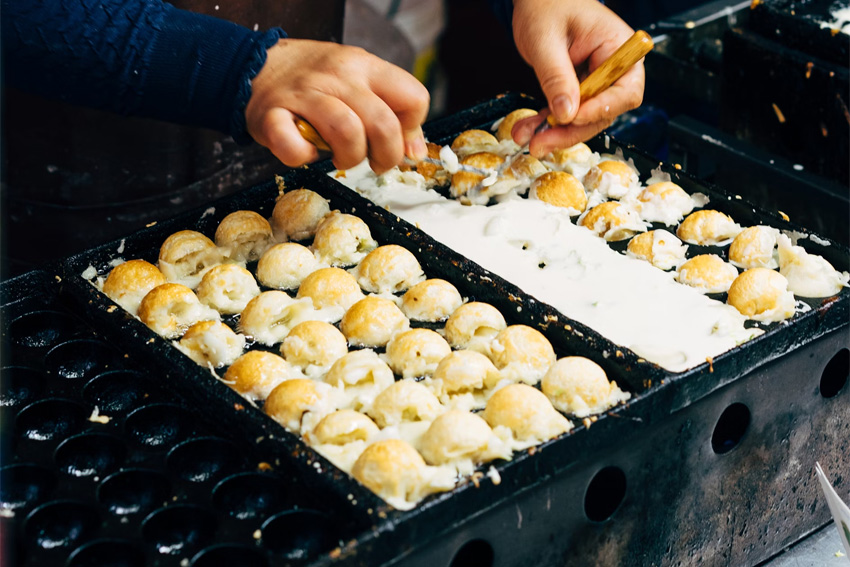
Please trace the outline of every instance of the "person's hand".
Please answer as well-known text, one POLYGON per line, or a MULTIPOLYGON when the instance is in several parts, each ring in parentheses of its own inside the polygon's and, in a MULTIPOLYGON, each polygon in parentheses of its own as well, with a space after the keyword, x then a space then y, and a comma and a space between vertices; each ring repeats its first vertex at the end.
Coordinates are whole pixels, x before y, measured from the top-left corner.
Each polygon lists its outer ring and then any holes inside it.
POLYGON ((596 0, 514 0, 513 27, 515 43, 520 54, 533 68, 548 102, 548 109, 536 116, 517 122, 512 131, 515 141, 520 144, 528 142, 538 124, 551 112, 562 126, 543 131, 530 141, 530 153, 538 158, 555 149, 568 147, 592 137, 610 125, 616 116, 639 106, 642 101, 644 86, 643 62, 639 62, 609 88, 596 96, 579 104, 579 80, 577 74, 583 78, 597 67, 633 34, 633 30, 613 12, 596 0))
POLYGON ((316 160, 319 156, 315 146, 303 139, 294 123, 294 115, 300 116, 314 126, 331 148, 334 165, 340 169, 351 168, 368 156, 372 170, 381 173, 400 163, 405 155, 414 159, 424 157, 427 152, 421 126, 427 114, 429 102, 429 92, 417 79, 403 70, 357 47, 308 40, 282 39, 268 50, 267 61, 252 82, 252 94, 245 111, 248 133, 259 143, 265 146, 286 165, 296 167, 316 160))

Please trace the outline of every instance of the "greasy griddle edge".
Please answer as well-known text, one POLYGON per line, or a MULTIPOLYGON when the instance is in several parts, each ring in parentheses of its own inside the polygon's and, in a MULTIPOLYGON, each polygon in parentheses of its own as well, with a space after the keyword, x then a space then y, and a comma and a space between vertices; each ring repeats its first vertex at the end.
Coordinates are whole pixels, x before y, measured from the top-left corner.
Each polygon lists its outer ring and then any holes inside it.
MULTIPOLYGON (((380 242, 401 244, 415 252, 428 275, 452 280, 463 295, 494 303, 511 322, 537 325, 561 354, 585 354, 603 365, 609 375, 635 394, 628 404, 604 415, 588 429, 581 425, 562 437, 537 447, 533 455, 519 452, 511 462, 495 462, 503 481, 496 487, 485 477, 476 490, 469 481, 450 492, 433 495, 409 513, 396 511, 278 425, 224 384, 216 384, 208 371, 200 367, 114 304, 79 276, 91 264, 102 272, 113 257, 142 258, 155 263, 159 246, 166 237, 177 230, 192 228, 211 236, 220 219, 230 212, 245 208, 270 216, 277 190, 275 183, 263 184, 210 204, 214 211, 200 209, 146 228, 131 236, 76 255, 62 263, 62 292, 79 314, 113 336, 117 345, 142 366, 157 370, 165 381, 191 402, 216 413, 237 440, 257 444, 256 449, 273 463, 278 459, 297 468, 314 490, 326 492, 346 513, 371 524, 373 528, 347 544, 339 555, 323 556, 313 563, 380 564, 423 544, 453 524, 480 513, 574 465, 590 452, 597 454, 617 445, 624 432, 638 431, 758 367, 848 323, 848 290, 831 300, 817 303, 816 308, 786 324, 775 325, 764 335, 687 372, 674 374, 642 361, 622 347, 623 357, 602 357, 602 350, 614 353, 618 348, 586 327, 559 316, 559 323, 569 323, 574 331, 568 333, 560 326, 541 326, 546 316, 558 313, 434 241, 405 222, 356 195, 325 175, 333 166, 327 162, 283 174, 288 189, 307 187, 330 199, 331 206, 362 217, 380 242)), ((486 126, 515 108, 540 106, 523 95, 504 95, 425 127, 429 139, 440 142, 465 129, 486 126)), ((744 225, 750 216, 781 229, 805 231, 769 213, 757 213, 751 205, 728 196, 671 167, 663 167, 688 192, 701 191, 713 198, 709 206, 727 212, 744 225)), ((807 240, 801 244, 813 252, 820 253, 838 267, 847 266, 848 252, 834 243, 824 248, 807 240)), ((631 146, 622 146, 626 157, 633 157, 644 179, 657 163, 631 146)), ((606 140, 602 135, 589 144, 596 151, 606 151, 606 140)), ((620 145, 609 139, 610 151, 620 145)))

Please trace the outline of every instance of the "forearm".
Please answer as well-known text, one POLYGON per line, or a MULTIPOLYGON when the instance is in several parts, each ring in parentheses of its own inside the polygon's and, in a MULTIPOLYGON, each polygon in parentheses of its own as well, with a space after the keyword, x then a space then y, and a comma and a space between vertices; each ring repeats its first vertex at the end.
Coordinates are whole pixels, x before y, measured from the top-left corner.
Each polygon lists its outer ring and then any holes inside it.
POLYGON ((129 115, 149 117, 215 129, 244 138, 244 108, 250 95, 250 82, 265 62, 266 49, 284 35, 281 31, 255 32, 224 20, 180 10, 158 0, 3 0, 2 31, 6 84, 28 92, 73 103, 129 115))

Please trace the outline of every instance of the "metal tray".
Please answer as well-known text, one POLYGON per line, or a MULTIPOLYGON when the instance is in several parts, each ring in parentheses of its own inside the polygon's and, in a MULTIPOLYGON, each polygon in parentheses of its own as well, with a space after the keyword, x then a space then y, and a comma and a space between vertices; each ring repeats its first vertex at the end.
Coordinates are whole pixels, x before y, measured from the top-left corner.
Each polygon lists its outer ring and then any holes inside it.
MULTIPOLYGON (((190 228, 211 234, 221 217, 246 207, 269 215, 278 188, 270 182, 215 203, 209 208, 156 224, 127 238, 91 250, 62 262, 60 282, 50 283, 60 304, 118 348, 129 368, 144 371, 195 410, 214 419, 217 431, 273 467, 291 471, 292 491, 320 495, 325 506, 347 526, 341 539, 313 555, 312 565, 403 565, 652 564, 673 565, 677 563, 755 564, 828 520, 809 476, 797 487, 793 475, 815 454, 829 475, 838 477, 849 434, 846 378, 848 291, 826 302, 812 302, 812 311, 769 329, 764 335, 687 372, 673 375, 621 348, 623 356, 606 358, 602 351, 616 352, 617 347, 582 325, 559 318, 571 328, 544 324, 556 312, 341 186, 325 174, 330 164, 285 173, 288 187, 305 186, 326 196, 334 207, 362 216, 380 243, 397 243, 414 251, 428 275, 451 280, 464 295, 495 304, 510 322, 536 325, 549 337, 559 354, 581 354, 597 360, 620 385, 634 394, 630 403, 604 415, 589 427, 579 424, 571 433, 496 465, 503 481, 497 486, 487 479, 432 496, 411 512, 396 511, 325 460, 118 307, 79 276, 89 264, 103 270, 114 257, 155 259, 160 243, 173 231, 190 228), (792 514, 798 506, 812 509, 802 519, 792 514), (767 531, 754 524, 767 520, 774 522, 767 531)), ((535 103, 519 95, 499 97, 427 127, 429 139, 441 141, 467 128, 485 126, 514 108, 535 103)), ((803 230, 712 189, 672 168, 666 169, 685 190, 709 193, 714 206, 742 223, 761 221, 780 228, 803 230)), ((834 243, 823 247, 807 241, 803 244, 838 266, 847 266, 848 252, 834 243)), ((656 164, 632 147, 623 148, 645 176, 656 164)), ((254 548, 267 552, 273 565, 293 561, 272 552, 263 537, 254 548)), ((593 149, 615 148, 617 142, 601 137, 593 142, 593 149)), ((7 289, 19 290, 28 284, 8 282, 7 289)))

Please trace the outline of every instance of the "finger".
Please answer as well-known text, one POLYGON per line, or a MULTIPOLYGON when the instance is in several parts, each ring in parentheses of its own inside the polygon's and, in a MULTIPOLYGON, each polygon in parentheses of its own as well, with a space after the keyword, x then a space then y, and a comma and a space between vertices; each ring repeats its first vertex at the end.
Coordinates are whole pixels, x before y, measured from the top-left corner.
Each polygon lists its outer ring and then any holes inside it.
POLYGON ((253 135, 256 141, 270 150, 281 162, 290 167, 299 167, 318 159, 319 153, 315 146, 302 137, 295 124, 293 114, 284 108, 274 108, 267 112, 263 119, 260 131, 253 135))
POLYGON ((335 97, 319 93, 314 95, 301 97, 292 110, 312 124, 328 144, 333 154, 333 163, 339 169, 347 169, 353 167, 363 161, 367 157, 368 147, 364 124, 358 114, 345 102, 335 97))
POLYGON ((644 87, 645 76, 642 62, 639 62, 610 87, 594 97, 583 102, 573 122, 576 125, 585 125, 607 119, 611 119, 623 113, 638 107, 642 102, 644 87))
POLYGON ((368 91, 354 93, 347 101, 352 109, 356 112, 364 127, 368 145, 368 155, 371 167, 378 175, 401 163, 405 146, 401 125, 397 116, 385 101, 372 92, 368 91))
POLYGON ((430 103, 430 94, 423 84, 409 73, 394 65, 383 62, 386 66, 369 85, 375 94, 383 100, 396 115, 402 129, 405 146, 405 155, 414 159, 420 159, 428 153, 421 127, 427 116, 430 103))
POLYGON ((530 142, 529 150, 532 156, 540 158, 557 149, 568 148, 578 143, 589 139, 598 134, 610 126, 612 120, 603 120, 595 123, 579 126, 572 124, 545 130, 532 138, 530 142))
POLYGON ((549 109, 545 109, 536 115, 519 120, 513 126, 511 133, 514 142, 522 146, 529 142, 537 127, 549 116, 549 109))
POLYGON ((571 122, 579 107, 579 82, 567 48, 564 44, 564 38, 553 32, 557 31, 553 29, 543 35, 528 48, 527 59, 534 69, 542 90, 548 102, 549 108, 559 123, 565 124, 571 122))

